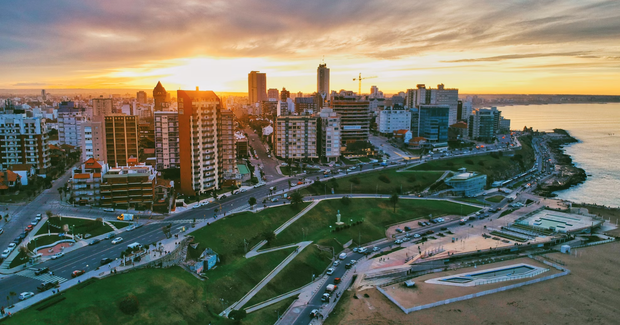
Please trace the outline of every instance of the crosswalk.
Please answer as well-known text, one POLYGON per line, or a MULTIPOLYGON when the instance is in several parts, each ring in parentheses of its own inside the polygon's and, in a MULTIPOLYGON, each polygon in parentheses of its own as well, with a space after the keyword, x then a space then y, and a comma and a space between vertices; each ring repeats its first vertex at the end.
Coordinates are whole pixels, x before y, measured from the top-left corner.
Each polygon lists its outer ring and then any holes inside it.
POLYGON ((33 279, 39 280, 43 283, 44 282, 58 281, 60 283, 64 283, 62 282, 68 281, 68 279, 58 276, 47 273, 39 275, 35 275, 33 270, 29 269, 22 272, 17 273, 16 275, 17 275, 33 279))

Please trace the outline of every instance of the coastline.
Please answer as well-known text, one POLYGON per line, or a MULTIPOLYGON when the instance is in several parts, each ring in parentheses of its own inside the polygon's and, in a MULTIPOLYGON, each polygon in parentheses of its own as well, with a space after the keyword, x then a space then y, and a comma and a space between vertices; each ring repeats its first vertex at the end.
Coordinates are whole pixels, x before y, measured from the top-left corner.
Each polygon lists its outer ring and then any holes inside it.
POLYGON ((576 138, 572 137, 566 130, 560 129, 554 129, 552 134, 548 138, 547 143, 551 153, 555 161, 556 167, 560 172, 559 176, 554 177, 550 182, 546 182, 540 185, 536 191, 537 194, 546 197, 554 197, 558 196, 555 192, 568 189, 574 186, 584 183, 587 179, 587 175, 585 170, 576 166, 573 162, 571 156, 565 153, 564 146, 579 142, 576 138))

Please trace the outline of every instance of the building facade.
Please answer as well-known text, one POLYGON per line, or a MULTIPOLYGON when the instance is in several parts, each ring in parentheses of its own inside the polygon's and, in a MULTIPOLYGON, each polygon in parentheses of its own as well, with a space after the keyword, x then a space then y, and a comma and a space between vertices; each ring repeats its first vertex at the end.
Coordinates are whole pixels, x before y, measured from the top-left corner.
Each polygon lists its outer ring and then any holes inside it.
POLYGON ((177 90, 179 129, 179 147, 181 192, 186 195, 193 195, 202 194, 219 188, 218 151, 217 121, 221 105, 219 97, 213 91, 197 91, 177 90))
POLYGON ((26 164, 33 165, 39 175, 45 176, 48 168, 51 168, 51 158, 49 152, 47 130, 46 125, 43 119, 36 117, 25 117, 21 114, 0 114, 0 170, 10 169, 12 165, 26 164))
POLYGON ((123 166, 116 168, 110 168, 104 176, 103 174, 100 189, 100 205, 104 207, 125 208, 133 208, 141 206, 150 209, 152 205, 154 197, 154 190, 156 174, 155 170, 151 166, 143 165, 123 166))
POLYGON ((459 194, 468 197, 474 197, 478 195, 483 191, 486 186, 487 176, 482 174, 477 174, 473 172, 467 172, 462 168, 460 173, 445 180, 445 184, 452 187, 455 194, 459 194))
POLYGON ((119 166, 127 166, 129 158, 133 157, 137 158, 139 153, 138 142, 138 117, 118 114, 105 116, 104 121, 105 135, 106 163, 112 168, 119 166))
POLYGON ((179 134, 179 123, 178 112, 155 111, 154 114, 154 127, 156 163, 156 169, 161 170, 171 168, 180 168, 180 157, 179 134))
POLYGON ((268 99, 271 100, 278 100, 279 98, 279 90, 275 88, 270 88, 272 89, 268 89, 268 99))
POLYGON ((273 134, 275 155, 284 159, 290 159, 318 158, 317 145, 317 118, 312 116, 292 116, 280 116, 276 118, 273 134))
POLYGON ((418 113, 418 134, 413 136, 422 137, 426 138, 429 143, 447 143, 448 139, 449 115, 450 107, 446 105, 420 105, 418 113))
POLYGON ((82 122, 82 132, 83 134, 80 139, 80 145, 82 152, 82 161, 86 161, 90 159, 94 159, 97 161, 105 161, 107 158, 106 154, 104 125, 103 121, 87 120, 82 122))
POLYGON ((249 100, 250 104, 256 103, 260 103, 264 101, 268 100, 267 94, 266 79, 266 74, 258 71, 251 71, 248 75, 248 90, 249 100))
POLYGON ((328 161, 336 159, 341 155, 341 133, 340 116, 330 108, 323 108, 319 114, 321 122, 320 127, 320 156, 325 157, 328 161))
POLYGON ((387 107, 379 111, 377 118, 377 123, 379 132, 383 134, 393 133, 394 131, 401 130, 410 130, 411 122, 411 112, 407 109, 402 106, 393 106, 391 107, 387 107))
POLYGON ((449 126, 457 122, 458 108, 458 89, 453 89, 445 88, 444 84, 439 84, 436 89, 428 88, 423 84, 418 84, 416 89, 408 89, 405 95, 405 106, 409 108, 417 108, 421 105, 447 105, 449 108, 449 126))
POLYGON ((142 91, 138 91, 136 95, 136 101, 141 104, 146 104, 147 102, 147 96, 146 92, 142 91))
POLYGON ((343 144, 359 141, 368 141, 371 118, 371 114, 368 101, 358 100, 356 96, 352 95, 346 95, 342 96, 336 96, 331 102, 331 107, 340 117, 341 131, 341 143, 343 144))
POLYGON ((101 198, 100 185, 101 187, 102 176, 106 174, 107 170, 107 165, 102 161, 98 161, 92 158, 90 158, 78 167, 73 169, 71 178, 69 182, 70 197, 72 198, 74 203, 80 204, 99 205, 101 198))
POLYGON ((100 96, 102 97, 92 99, 93 113, 93 117, 101 117, 113 114, 114 112, 114 108, 113 99, 111 98, 103 98, 103 96, 100 96))
POLYGON ((153 112, 162 111, 168 111, 169 109, 168 94, 166 90, 161 83, 159 80, 156 86, 153 90, 153 94, 154 102, 153 112))
POLYGON ((323 103, 319 103, 319 107, 323 105, 325 101, 329 100, 330 90, 330 70, 325 63, 320 63, 317 69, 317 94, 321 96, 323 100, 323 103))
POLYGON ((495 107, 488 109, 475 109, 470 116, 468 126, 469 132, 469 138, 472 139, 482 141, 493 141, 495 135, 499 133, 501 112, 495 107))
POLYGON ((218 155, 218 174, 223 176, 219 180, 223 186, 237 185, 241 185, 240 176, 237 170, 236 157, 236 152, 234 128, 234 113, 230 110, 220 110, 218 113, 217 123, 218 155))

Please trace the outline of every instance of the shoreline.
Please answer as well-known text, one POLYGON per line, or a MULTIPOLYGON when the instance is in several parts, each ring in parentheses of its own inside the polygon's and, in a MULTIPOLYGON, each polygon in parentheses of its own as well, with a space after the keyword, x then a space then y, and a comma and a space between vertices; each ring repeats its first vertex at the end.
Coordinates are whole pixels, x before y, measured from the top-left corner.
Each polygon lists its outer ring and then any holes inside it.
POLYGON ((565 129, 554 129, 553 136, 546 136, 549 138, 547 141, 550 151, 554 158, 556 166, 559 166, 560 172, 560 176, 556 177, 550 183, 542 183, 536 191, 537 194, 546 197, 558 197, 555 192, 568 189, 583 183, 587 180, 587 174, 585 170, 576 166, 574 164, 571 156, 565 153, 564 146, 579 142, 576 138, 572 137, 565 129))

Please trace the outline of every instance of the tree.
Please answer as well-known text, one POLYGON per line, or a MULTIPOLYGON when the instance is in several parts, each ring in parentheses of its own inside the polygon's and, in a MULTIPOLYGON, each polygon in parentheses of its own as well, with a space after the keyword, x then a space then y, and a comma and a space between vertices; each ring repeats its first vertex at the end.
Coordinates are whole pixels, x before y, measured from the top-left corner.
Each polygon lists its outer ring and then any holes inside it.
POLYGON ((270 242, 276 239, 276 235, 273 231, 269 230, 265 230, 262 234, 263 239, 267 241, 268 242, 270 242))
POLYGON ((255 206, 257 202, 257 199, 254 197, 250 197, 248 202, 251 207, 253 208, 254 204, 255 206))
POLYGON ((297 190, 290 195, 291 204, 295 207, 298 205, 303 203, 303 196, 297 190))
POLYGON ((349 197, 345 196, 344 195, 341 199, 341 203, 348 206, 349 205, 351 201, 349 197))
POLYGON ((239 321, 243 319, 247 316, 247 312, 244 310, 233 310, 229 312, 228 317, 230 319, 237 321, 239 321))
POLYGON ((47 217, 50 218, 51 218, 53 214, 51 210, 47 210, 46 213, 47 217))
POLYGON ((399 197, 397 193, 394 193, 390 198, 390 202, 392 203, 394 208, 394 212, 395 212, 395 208, 397 203, 399 199, 399 197))

